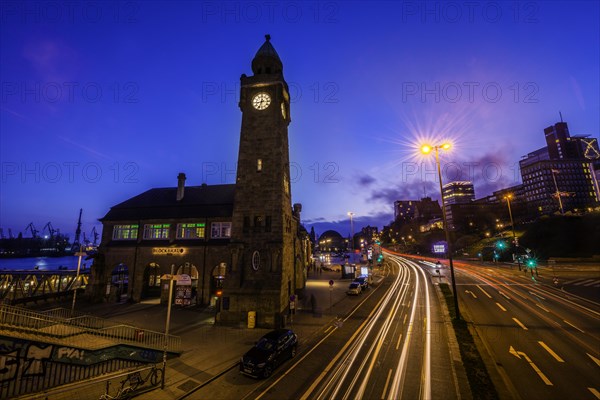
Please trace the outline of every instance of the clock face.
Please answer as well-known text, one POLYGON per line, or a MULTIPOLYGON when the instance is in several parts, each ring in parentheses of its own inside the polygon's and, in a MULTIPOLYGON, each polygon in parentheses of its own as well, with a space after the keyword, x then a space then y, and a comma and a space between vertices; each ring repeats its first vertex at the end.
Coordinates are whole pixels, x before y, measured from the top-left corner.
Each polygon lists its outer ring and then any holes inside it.
POLYGON ((263 110, 267 108, 270 104, 271 100, 270 96, 266 93, 262 92, 255 95, 252 100, 252 104, 255 109, 259 110, 263 110))
POLYGON ((253 270, 258 271, 260 267, 260 254, 258 251, 254 251, 252 257, 252 266, 253 270))
POLYGON ((284 120, 285 118, 286 120, 286 112, 285 103, 282 102, 281 105, 281 112, 284 120))

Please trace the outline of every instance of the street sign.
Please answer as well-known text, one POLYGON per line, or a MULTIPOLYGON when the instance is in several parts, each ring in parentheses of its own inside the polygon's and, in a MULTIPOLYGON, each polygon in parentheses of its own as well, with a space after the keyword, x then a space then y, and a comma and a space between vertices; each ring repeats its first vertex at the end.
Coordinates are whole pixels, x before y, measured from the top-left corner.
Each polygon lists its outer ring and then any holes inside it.
POLYGON ((292 294, 289 299, 290 299, 290 302, 294 302, 295 300, 295 296, 296 295, 292 294))

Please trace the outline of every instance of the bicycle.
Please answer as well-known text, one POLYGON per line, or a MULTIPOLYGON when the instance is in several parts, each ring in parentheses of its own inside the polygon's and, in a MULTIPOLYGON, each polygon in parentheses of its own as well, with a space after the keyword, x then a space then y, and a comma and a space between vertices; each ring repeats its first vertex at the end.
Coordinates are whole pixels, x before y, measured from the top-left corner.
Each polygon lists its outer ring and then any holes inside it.
POLYGON ((136 390, 140 386, 149 381, 152 386, 155 386, 162 381, 163 370, 155 366, 154 365, 144 379, 142 376, 142 373, 139 371, 129 374, 126 379, 122 383, 122 389, 126 382, 129 382, 129 386, 132 390, 136 390))
POLYGON ((133 394, 134 389, 130 386, 126 386, 120 388, 115 396, 110 395, 107 389, 107 392, 102 394, 99 399, 100 400, 125 400, 130 398, 133 394))

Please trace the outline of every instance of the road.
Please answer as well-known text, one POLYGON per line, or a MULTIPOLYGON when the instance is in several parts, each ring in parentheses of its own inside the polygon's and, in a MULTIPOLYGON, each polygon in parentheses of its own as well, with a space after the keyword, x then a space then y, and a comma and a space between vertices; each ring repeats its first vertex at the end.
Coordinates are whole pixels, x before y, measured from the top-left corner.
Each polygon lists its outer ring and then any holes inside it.
POLYGON ((299 348, 299 354, 281 367, 267 381, 256 380, 240 375, 236 369, 230 371, 195 393, 194 398, 226 399, 230 398, 251 399, 423 399, 439 398, 450 399, 459 398, 449 341, 439 302, 429 274, 415 262, 390 256, 383 279, 360 296, 349 299, 357 304, 352 311, 321 330, 311 343, 306 343, 299 348))
POLYGON ((539 278, 505 266, 489 266, 461 263, 455 263, 457 290, 464 318, 472 322, 498 370, 511 398, 534 399, 600 399, 600 304, 565 292, 552 286, 539 283, 539 278))

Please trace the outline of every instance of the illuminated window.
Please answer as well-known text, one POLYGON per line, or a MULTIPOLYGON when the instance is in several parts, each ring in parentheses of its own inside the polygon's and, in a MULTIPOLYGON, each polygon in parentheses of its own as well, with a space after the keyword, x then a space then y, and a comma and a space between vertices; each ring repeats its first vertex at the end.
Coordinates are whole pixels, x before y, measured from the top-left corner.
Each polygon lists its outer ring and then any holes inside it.
POLYGON ((181 223, 177 225, 177 239, 203 239, 205 236, 205 223, 181 223))
POLYGON ((230 238, 231 236, 231 222, 215 222, 211 223, 211 238, 230 238))
POLYGON ((169 239, 169 232, 170 224, 144 224, 144 239, 169 239))
POLYGON ((262 171, 262 159, 258 159, 257 162, 257 171, 262 171))
POLYGON ((112 240, 136 240, 138 235, 138 231, 139 225, 135 224, 131 225, 115 225, 113 229, 113 235, 112 240))

